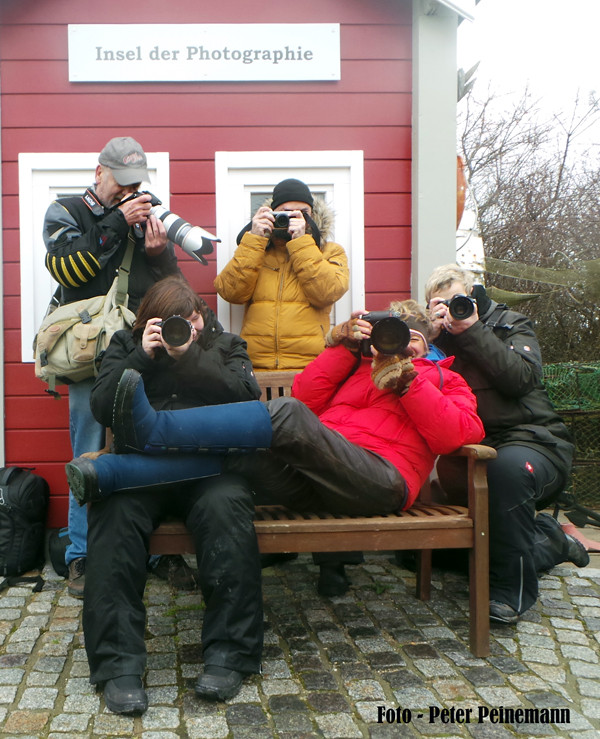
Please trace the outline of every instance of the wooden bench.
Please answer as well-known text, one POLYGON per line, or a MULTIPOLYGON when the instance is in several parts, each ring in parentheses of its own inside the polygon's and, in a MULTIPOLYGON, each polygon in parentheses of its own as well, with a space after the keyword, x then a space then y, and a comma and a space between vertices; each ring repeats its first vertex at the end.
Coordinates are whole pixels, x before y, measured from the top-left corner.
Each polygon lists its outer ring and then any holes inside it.
MULTIPOLYGON (((465 445, 451 455, 465 458, 468 476, 468 507, 432 503, 429 483, 421 490, 418 500, 409 510, 387 515, 362 517, 322 513, 299 513, 280 506, 257 506, 255 525, 261 553, 416 550, 417 554, 417 597, 427 601, 430 596, 432 560, 432 549, 469 549, 470 648, 475 656, 482 657, 489 654, 489 592, 488 513, 486 463, 497 455, 494 449, 480 445, 465 445)), ((194 554, 194 542, 182 522, 168 521, 160 525, 151 538, 150 550, 152 554, 194 554)), ((262 390, 262 400, 290 394, 294 372, 258 372, 257 378, 262 390)))

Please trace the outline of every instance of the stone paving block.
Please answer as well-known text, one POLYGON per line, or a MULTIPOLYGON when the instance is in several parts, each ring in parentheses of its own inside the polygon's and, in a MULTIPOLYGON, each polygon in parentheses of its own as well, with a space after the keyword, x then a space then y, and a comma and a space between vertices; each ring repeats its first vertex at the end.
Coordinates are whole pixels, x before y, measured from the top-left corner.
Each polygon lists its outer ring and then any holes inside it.
POLYGON ((343 737, 345 739, 353 739, 355 738, 362 739, 363 734, 352 718, 344 714, 331 714, 327 715, 320 715, 316 716, 316 721, 323 736, 331 739, 343 737))
POLYGON ((26 685, 33 687, 51 687, 57 683, 60 673, 58 672, 52 673, 32 672, 27 675, 26 681, 26 685))
POLYGON ((58 732, 86 732, 91 719, 91 717, 84 714, 60 714, 53 718, 50 725, 50 730, 58 732))
POLYGON ((177 729, 180 725, 180 714, 178 708, 174 708, 162 706, 149 706, 148 710, 141 718, 142 725, 145 730, 152 730, 177 729))
POLYGON ((19 709, 52 709, 58 696, 58 690, 53 688, 25 688, 18 705, 19 709))

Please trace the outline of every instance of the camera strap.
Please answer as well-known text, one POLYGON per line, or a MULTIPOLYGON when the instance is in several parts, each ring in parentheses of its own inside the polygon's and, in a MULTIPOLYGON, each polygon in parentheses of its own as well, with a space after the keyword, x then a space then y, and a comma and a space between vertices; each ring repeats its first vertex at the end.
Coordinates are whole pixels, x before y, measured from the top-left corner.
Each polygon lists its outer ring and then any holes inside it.
POLYGON ((505 323, 502 322, 508 312, 508 307, 504 304, 498 304, 488 319, 485 321, 485 325, 494 330, 498 328, 499 329, 511 330, 515 324, 505 323))
POLYGON ((128 243, 120 266, 118 272, 116 292, 115 300, 117 305, 125 305, 127 299, 129 278, 135 245, 135 241, 132 237, 128 237, 128 243))

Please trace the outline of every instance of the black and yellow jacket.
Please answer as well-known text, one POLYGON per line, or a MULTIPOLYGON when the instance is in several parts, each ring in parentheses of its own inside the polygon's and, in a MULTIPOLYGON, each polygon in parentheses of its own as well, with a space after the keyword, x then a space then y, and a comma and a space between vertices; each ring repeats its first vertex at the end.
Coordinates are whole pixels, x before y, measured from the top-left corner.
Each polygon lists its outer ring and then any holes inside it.
POLYGON ((52 276, 61 286, 60 304, 64 304, 91 297, 107 294, 123 259, 128 240, 132 240, 135 245, 129 280, 129 308, 135 313, 141 299, 150 286, 163 277, 178 272, 177 262, 171 242, 158 257, 148 257, 145 252, 143 238, 136 238, 119 208, 106 208, 98 201, 91 187, 81 196, 61 198, 51 203, 45 215, 43 234, 47 251, 46 266, 52 276))

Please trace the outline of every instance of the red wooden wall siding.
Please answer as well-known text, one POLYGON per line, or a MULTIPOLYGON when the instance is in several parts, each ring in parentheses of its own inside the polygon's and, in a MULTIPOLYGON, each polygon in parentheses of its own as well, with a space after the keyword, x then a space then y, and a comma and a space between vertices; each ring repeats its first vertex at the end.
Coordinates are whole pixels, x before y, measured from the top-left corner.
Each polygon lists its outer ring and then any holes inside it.
MULTIPOLYGON (((32 365, 20 363, 19 233, 18 228, 18 152, 98 151, 112 135, 134 135, 148 151, 170 151, 171 162, 172 211, 210 230, 215 227, 214 151, 219 150, 295 150, 362 149, 365 153, 365 215, 367 309, 381 309, 392 299, 410 295, 411 0, 309 0, 292 7, 268 0, 257 5, 243 0, 222 0, 217 5, 184 0, 171 4, 158 0, 145 0, 142 6, 107 0, 96 4, 70 0, 2 0, 0 7, 0 67, 1 83, 5 332, 6 464, 35 465, 52 487, 49 526, 66 524, 67 494, 64 464, 70 457, 66 398, 58 402, 44 395, 42 385, 34 377, 32 365), (341 28, 342 78, 340 82, 200 83, 69 83, 67 61, 67 23, 140 23, 140 6, 146 23, 203 23, 340 22, 341 28)), ((182 268, 196 289, 215 307, 213 281, 216 271, 214 254, 207 269, 185 260, 182 268)))

